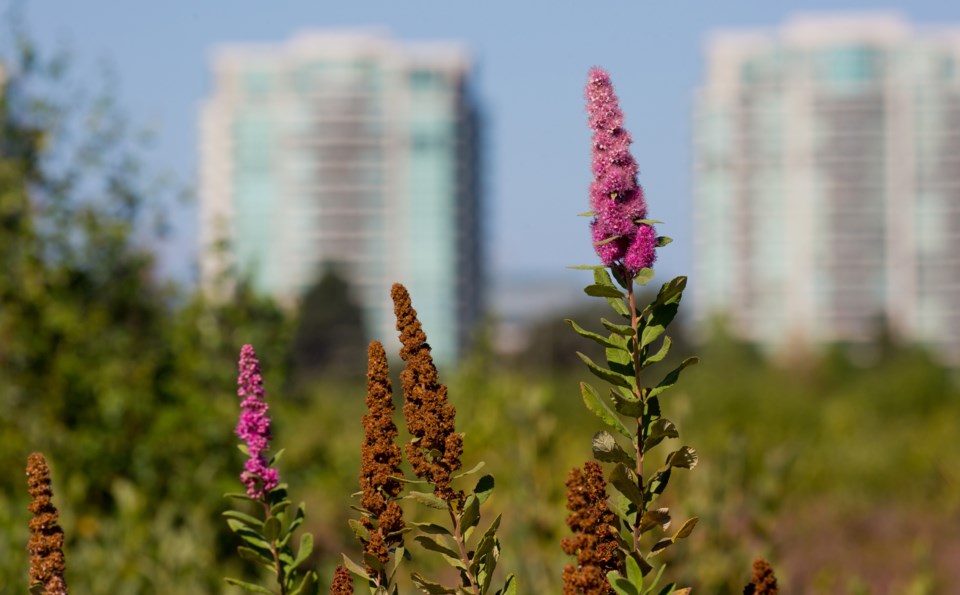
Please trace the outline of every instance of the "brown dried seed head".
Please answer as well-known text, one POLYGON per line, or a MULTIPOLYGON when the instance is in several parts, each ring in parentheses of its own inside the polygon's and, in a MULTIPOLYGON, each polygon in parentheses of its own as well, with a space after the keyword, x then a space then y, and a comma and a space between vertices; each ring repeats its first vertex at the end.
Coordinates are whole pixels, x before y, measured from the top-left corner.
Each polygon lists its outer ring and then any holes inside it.
POLYGON ((762 558, 758 558, 754 561, 752 569, 753 571, 751 583, 746 585, 743 592, 746 595, 777 595, 779 591, 776 578, 772 567, 768 561, 762 558))
POLYGON ((403 410, 407 428, 413 439, 405 446, 405 451, 416 475, 432 484, 435 495, 449 502, 455 501, 462 505, 464 496, 462 491, 455 491, 450 485, 452 473, 461 468, 462 436, 455 429, 455 409, 447 400, 447 387, 439 382, 438 374, 431 355, 431 350, 411 302, 409 294, 402 284, 394 284, 391 292, 402 346, 401 355, 407 365, 401 374, 402 388, 405 402, 403 410))
POLYGON ((67 595, 67 589, 64 579, 65 561, 63 552, 64 534, 58 523, 59 513, 52 503, 50 472, 44 457, 41 453, 32 453, 28 458, 26 470, 28 489, 31 501, 27 508, 33 516, 29 523, 30 536, 27 548, 31 556, 29 581, 31 585, 43 584, 45 595, 67 595))
POLYGON ((606 574, 613 569, 623 573, 623 559, 612 528, 616 523, 616 517, 607 504, 606 483, 603 477, 602 467, 595 461, 586 462, 583 469, 573 467, 567 481, 567 507, 571 512, 566 521, 574 535, 563 539, 560 544, 564 552, 577 558, 577 565, 567 565, 563 570, 564 595, 606 595, 614 592, 606 581, 606 574))
POLYGON ((330 590, 330 595, 352 595, 354 592, 352 581, 349 571, 342 565, 338 565, 335 571, 330 590))
POLYGON ((402 485, 398 478, 403 476, 400 467, 402 460, 400 448, 394 443, 399 433, 393 421, 394 408, 386 355, 382 344, 375 341, 370 344, 368 351, 368 387, 366 401, 368 413, 364 415, 362 421, 365 432, 364 441, 361 450, 361 468, 359 481, 362 492, 361 506, 376 516, 380 515, 386 507, 388 499, 396 497, 402 489, 402 485))

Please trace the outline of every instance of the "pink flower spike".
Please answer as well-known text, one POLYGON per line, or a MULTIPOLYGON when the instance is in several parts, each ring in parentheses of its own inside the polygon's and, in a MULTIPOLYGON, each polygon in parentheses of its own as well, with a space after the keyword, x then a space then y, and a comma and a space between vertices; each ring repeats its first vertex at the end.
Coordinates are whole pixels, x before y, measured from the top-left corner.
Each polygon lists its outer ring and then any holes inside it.
POLYGON ((592 170, 594 177, 590 190, 590 204, 595 214, 592 224, 592 236, 596 252, 605 266, 621 264, 631 278, 643 268, 651 266, 655 260, 656 232, 651 226, 635 222, 647 218, 647 207, 642 187, 636 182, 639 169, 629 149, 633 139, 623 127, 623 114, 608 74, 605 70, 595 67, 590 69, 585 91, 589 126, 593 130, 592 157, 592 170), (614 237, 618 238, 605 243, 600 243, 614 237))
POLYGON ((243 399, 241 403, 242 409, 235 432, 246 444, 249 457, 240 476, 241 481, 246 487, 247 495, 254 499, 262 499, 265 493, 276 487, 278 483, 278 471, 270 467, 265 453, 268 449, 271 436, 271 421, 267 414, 269 408, 264 398, 263 382, 259 363, 252 345, 247 344, 242 347, 239 361, 238 396, 243 399))

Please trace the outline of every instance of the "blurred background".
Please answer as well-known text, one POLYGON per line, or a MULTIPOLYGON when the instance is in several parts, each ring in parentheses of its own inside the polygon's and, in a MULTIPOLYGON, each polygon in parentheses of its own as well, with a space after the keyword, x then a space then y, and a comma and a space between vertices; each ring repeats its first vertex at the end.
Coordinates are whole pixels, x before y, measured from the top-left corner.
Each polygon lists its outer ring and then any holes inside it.
POLYGON ((357 550, 346 521, 358 471, 366 344, 376 338, 397 351, 388 286, 398 280, 409 288, 466 435, 465 467, 483 459, 498 482, 490 513, 503 511, 504 566, 518 573, 525 593, 560 593, 566 473, 590 458, 590 436, 602 425, 582 413, 578 351, 592 349, 562 319, 593 328, 605 310, 580 291, 590 274, 564 267, 595 262, 586 218, 590 147, 583 97, 587 68, 597 64, 612 73, 652 216, 675 242, 659 251, 656 280, 690 276, 672 352, 702 357, 664 404, 702 463, 674 486, 669 506, 702 518, 693 537, 668 558, 669 574, 705 593, 740 593, 755 555, 770 558, 786 591, 806 593, 960 593, 960 466, 955 438, 960 425, 960 10, 944 2, 733 2, 699 7, 592 4, 384 2, 319 4, 57 2, 0 0, 0 483, 0 593, 22 592, 27 574, 24 460, 33 449, 46 452, 67 539, 68 582, 79 593, 224 593, 223 576, 250 573, 234 560, 235 542, 220 516, 243 462, 234 445, 236 359, 242 343, 254 342, 264 367, 278 446, 288 449, 280 469, 295 499, 305 499, 326 581, 341 551, 357 550))

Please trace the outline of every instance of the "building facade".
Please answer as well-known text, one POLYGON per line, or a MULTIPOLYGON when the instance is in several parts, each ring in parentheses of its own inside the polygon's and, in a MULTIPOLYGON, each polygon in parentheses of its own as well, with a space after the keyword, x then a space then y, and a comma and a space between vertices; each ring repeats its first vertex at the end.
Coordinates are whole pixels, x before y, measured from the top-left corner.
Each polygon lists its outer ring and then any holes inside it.
POLYGON ((201 109, 201 238, 203 283, 209 288, 229 269, 250 281, 255 289, 293 304, 329 265, 339 267, 362 308, 370 337, 385 341, 396 334, 389 291, 392 282, 403 282, 409 289, 438 361, 455 362, 481 312, 483 277, 481 252, 478 117, 469 82, 471 65, 464 47, 448 43, 400 43, 376 32, 307 33, 281 45, 237 45, 220 48, 213 58, 213 93, 201 109))
POLYGON ((829 342, 862 342, 876 336, 882 326, 900 338, 929 345, 954 362, 960 362, 960 28, 915 28, 892 13, 796 17, 777 30, 719 32, 708 42, 706 80, 697 95, 694 108, 695 193, 695 308, 701 323, 714 314, 723 314, 735 335, 772 347, 829 342))

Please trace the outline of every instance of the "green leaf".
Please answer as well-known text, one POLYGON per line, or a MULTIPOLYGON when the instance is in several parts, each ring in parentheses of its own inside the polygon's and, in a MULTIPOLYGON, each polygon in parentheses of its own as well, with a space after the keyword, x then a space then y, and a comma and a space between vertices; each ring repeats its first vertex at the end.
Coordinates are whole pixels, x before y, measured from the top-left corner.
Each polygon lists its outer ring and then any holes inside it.
POLYGON ((457 593, 452 589, 443 586, 438 583, 431 582, 418 573, 412 573, 411 578, 420 590, 430 595, 444 595, 457 593))
POLYGON ((626 296, 619 290, 614 287, 595 284, 593 285, 589 285, 584 288, 584 292, 588 295, 598 297, 606 297, 622 299, 626 296))
POLYGON ((679 366, 665 376, 663 380, 655 387, 651 388, 647 394, 649 398, 660 394, 675 385, 679 378, 681 372, 686 368, 699 362, 699 357, 689 357, 681 362, 679 366))
POLYGON ((683 523, 683 524, 674 536, 673 539, 676 540, 687 538, 693 531, 694 528, 699 520, 699 517, 692 517, 683 523))
POLYGON ((580 385, 582 396, 585 406, 606 424, 628 438, 632 438, 632 435, 620 419, 602 400, 593 387, 582 381, 580 385))
POLYGON ((650 268, 645 267, 640 270, 634 279, 635 282, 641 286, 645 286, 654 276, 654 271, 650 268))
POLYGON ((598 432, 593 436, 592 443, 592 450, 595 458, 600 461, 614 463, 619 462, 629 466, 634 466, 636 462, 633 457, 626 452, 616 441, 614 437, 608 432, 604 430, 598 432))
POLYGON ((235 519, 241 523, 256 529, 261 529, 263 525, 262 521, 250 515, 237 511, 229 510, 222 513, 224 517, 235 519))
POLYGON ((661 470, 668 470, 674 467, 688 469, 692 469, 698 464, 698 455, 692 447, 687 446, 683 446, 676 451, 670 453, 667 458, 665 465, 661 470))
POLYGON ((295 570, 308 559, 314 548, 314 539, 311 533, 306 532, 301 536, 297 556, 290 566, 290 570, 295 570))
POLYGON ((616 288, 615 287, 611 278, 608 272, 605 267, 601 267, 594 270, 594 278, 595 284, 607 286, 616 288))
POLYGON ((274 467, 277 462, 281 460, 286 450, 282 448, 269 458, 268 463, 268 467, 274 467))
POLYGON ((672 238, 665 236, 658 236, 656 239, 656 247, 663 247, 673 242, 672 238))
POLYGON ((343 559, 344 566, 353 574, 365 580, 371 580, 365 568, 361 566, 344 554, 341 554, 343 559))
POLYGON ((429 507, 441 510, 448 510, 448 504, 443 500, 433 494, 415 491, 410 491, 405 498, 412 499, 419 503, 429 507))
POLYGON ((517 595, 517 588, 518 581, 514 575, 510 574, 506 580, 503 588, 497 591, 497 595, 517 595))
POLYGON ((419 535, 414 538, 415 541, 421 545, 424 549, 442 554, 446 557, 456 561, 456 566, 463 568, 463 562, 459 558, 459 554, 452 549, 440 543, 431 537, 423 535, 419 535))
POLYGON ((239 492, 230 492, 222 495, 226 498, 229 498, 250 501, 256 501, 245 493, 239 492))
POLYGON ((652 423, 648 433, 648 438, 644 441, 643 452, 646 453, 667 438, 675 438, 679 437, 679 433, 673 422, 663 417, 657 419, 652 423))
POLYGON ((641 534, 649 531, 655 528, 659 527, 663 530, 667 529, 671 523, 671 519, 668 508, 658 508, 660 509, 649 510, 643 513, 640 522, 640 528, 641 534))
POLYGON ((607 581, 616 592, 619 595, 639 595, 639 592, 632 582, 615 570, 607 573, 607 581))
POLYGON ((641 589, 643 585, 643 576, 638 559, 632 556, 626 556, 625 559, 627 578, 633 585, 641 589))
POLYGON ((481 477, 478 481, 474 489, 474 491, 480 504, 483 504, 490 496, 495 486, 495 481, 493 476, 488 474, 481 477))
POLYGON ((371 568, 374 572, 379 572, 384 570, 383 562, 374 554, 365 552, 361 555, 363 555, 363 559, 367 566, 371 568))
POLYGON ((599 241, 592 243, 596 246, 604 245, 615 241, 621 238, 623 236, 617 235, 616 236, 612 236, 599 241))
POLYGON ((268 569, 273 570, 274 568, 274 563, 272 556, 269 552, 265 554, 258 550, 250 547, 240 546, 237 549, 238 556, 244 560, 256 563, 268 569))
POLYGON ((263 535, 267 541, 272 542, 278 538, 282 527, 280 521, 277 517, 271 516, 266 519, 263 525, 263 535))
POLYGON ((447 528, 435 523, 420 523, 414 522, 412 524, 425 533, 434 535, 453 536, 452 532, 447 528))
POLYGON ((633 418, 637 418, 641 416, 643 412, 643 403, 633 395, 629 389, 620 387, 610 388, 610 395, 614 405, 615 410, 622 415, 633 418))
POLYGON ((270 549, 270 545, 261 534, 251 529, 247 526, 242 524, 234 519, 228 519, 227 522, 231 529, 244 541, 254 546, 268 550, 270 549))
POLYGON ((663 224, 664 222, 659 220, 651 219, 637 219, 633 222, 638 225, 646 225, 651 226, 657 224, 663 224))
POLYGON ((565 268, 569 269, 578 270, 601 270, 606 269, 606 265, 574 265, 565 267, 565 268))
POLYGON ((453 476, 453 479, 458 479, 475 473, 482 469, 485 465, 485 461, 481 461, 474 466, 474 467, 467 471, 462 472, 453 476))
POLYGON ((348 519, 348 524, 356 536, 360 539, 364 541, 369 541, 370 537, 369 530, 361 524, 358 520, 354 519, 348 519))
POLYGON ((661 565, 657 573, 651 582, 648 588, 643 591, 644 595, 648 595, 652 593, 656 589, 666 567, 665 563, 664 565, 661 565))
POLYGON ((635 505, 639 508, 642 508, 643 502, 643 495, 632 472, 625 467, 622 463, 617 463, 611 474, 610 481, 618 491, 626 497, 635 505))
POLYGON ((480 500, 472 493, 466 500, 463 511, 460 518, 460 529, 466 541, 480 519, 480 500))
POLYGON ((273 591, 258 585, 231 578, 225 578, 225 582, 231 585, 236 586, 247 591, 259 593, 264 593, 272 595, 273 591))
POLYGON ((590 371, 596 376, 612 384, 628 388, 632 386, 629 378, 605 368, 600 367, 587 356, 581 352, 577 352, 578 357, 585 363, 590 371))
POLYGON ((304 576, 300 583, 290 595, 305 595, 308 593, 315 593, 314 586, 318 581, 318 577, 315 571, 308 571, 304 576))
POLYGON ((635 330, 629 325, 617 325, 601 317, 601 324, 610 331, 617 334, 628 337, 631 337, 635 335, 635 330))
POLYGON ((585 330, 570 319, 563 320, 570 325, 576 333, 584 337, 592 340, 604 347, 608 348, 623 349, 620 343, 615 342, 600 334, 585 330))
POLYGON ((580 217, 592 217, 596 214, 595 213, 594 211, 584 211, 586 212, 578 213, 577 216, 580 217))
POLYGON ((641 369, 658 362, 662 361, 668 353, 672 343, 670 336, 664 336, 663 342, 660 348, 656 353, 645 358, 641 365, 641 369))
POLYGON ((673 537, 669 537, 660 540, 654 544, 654 545, 651 549, 649 556, 654 556, 660 553, 666 549, 674 543, 673 537))

